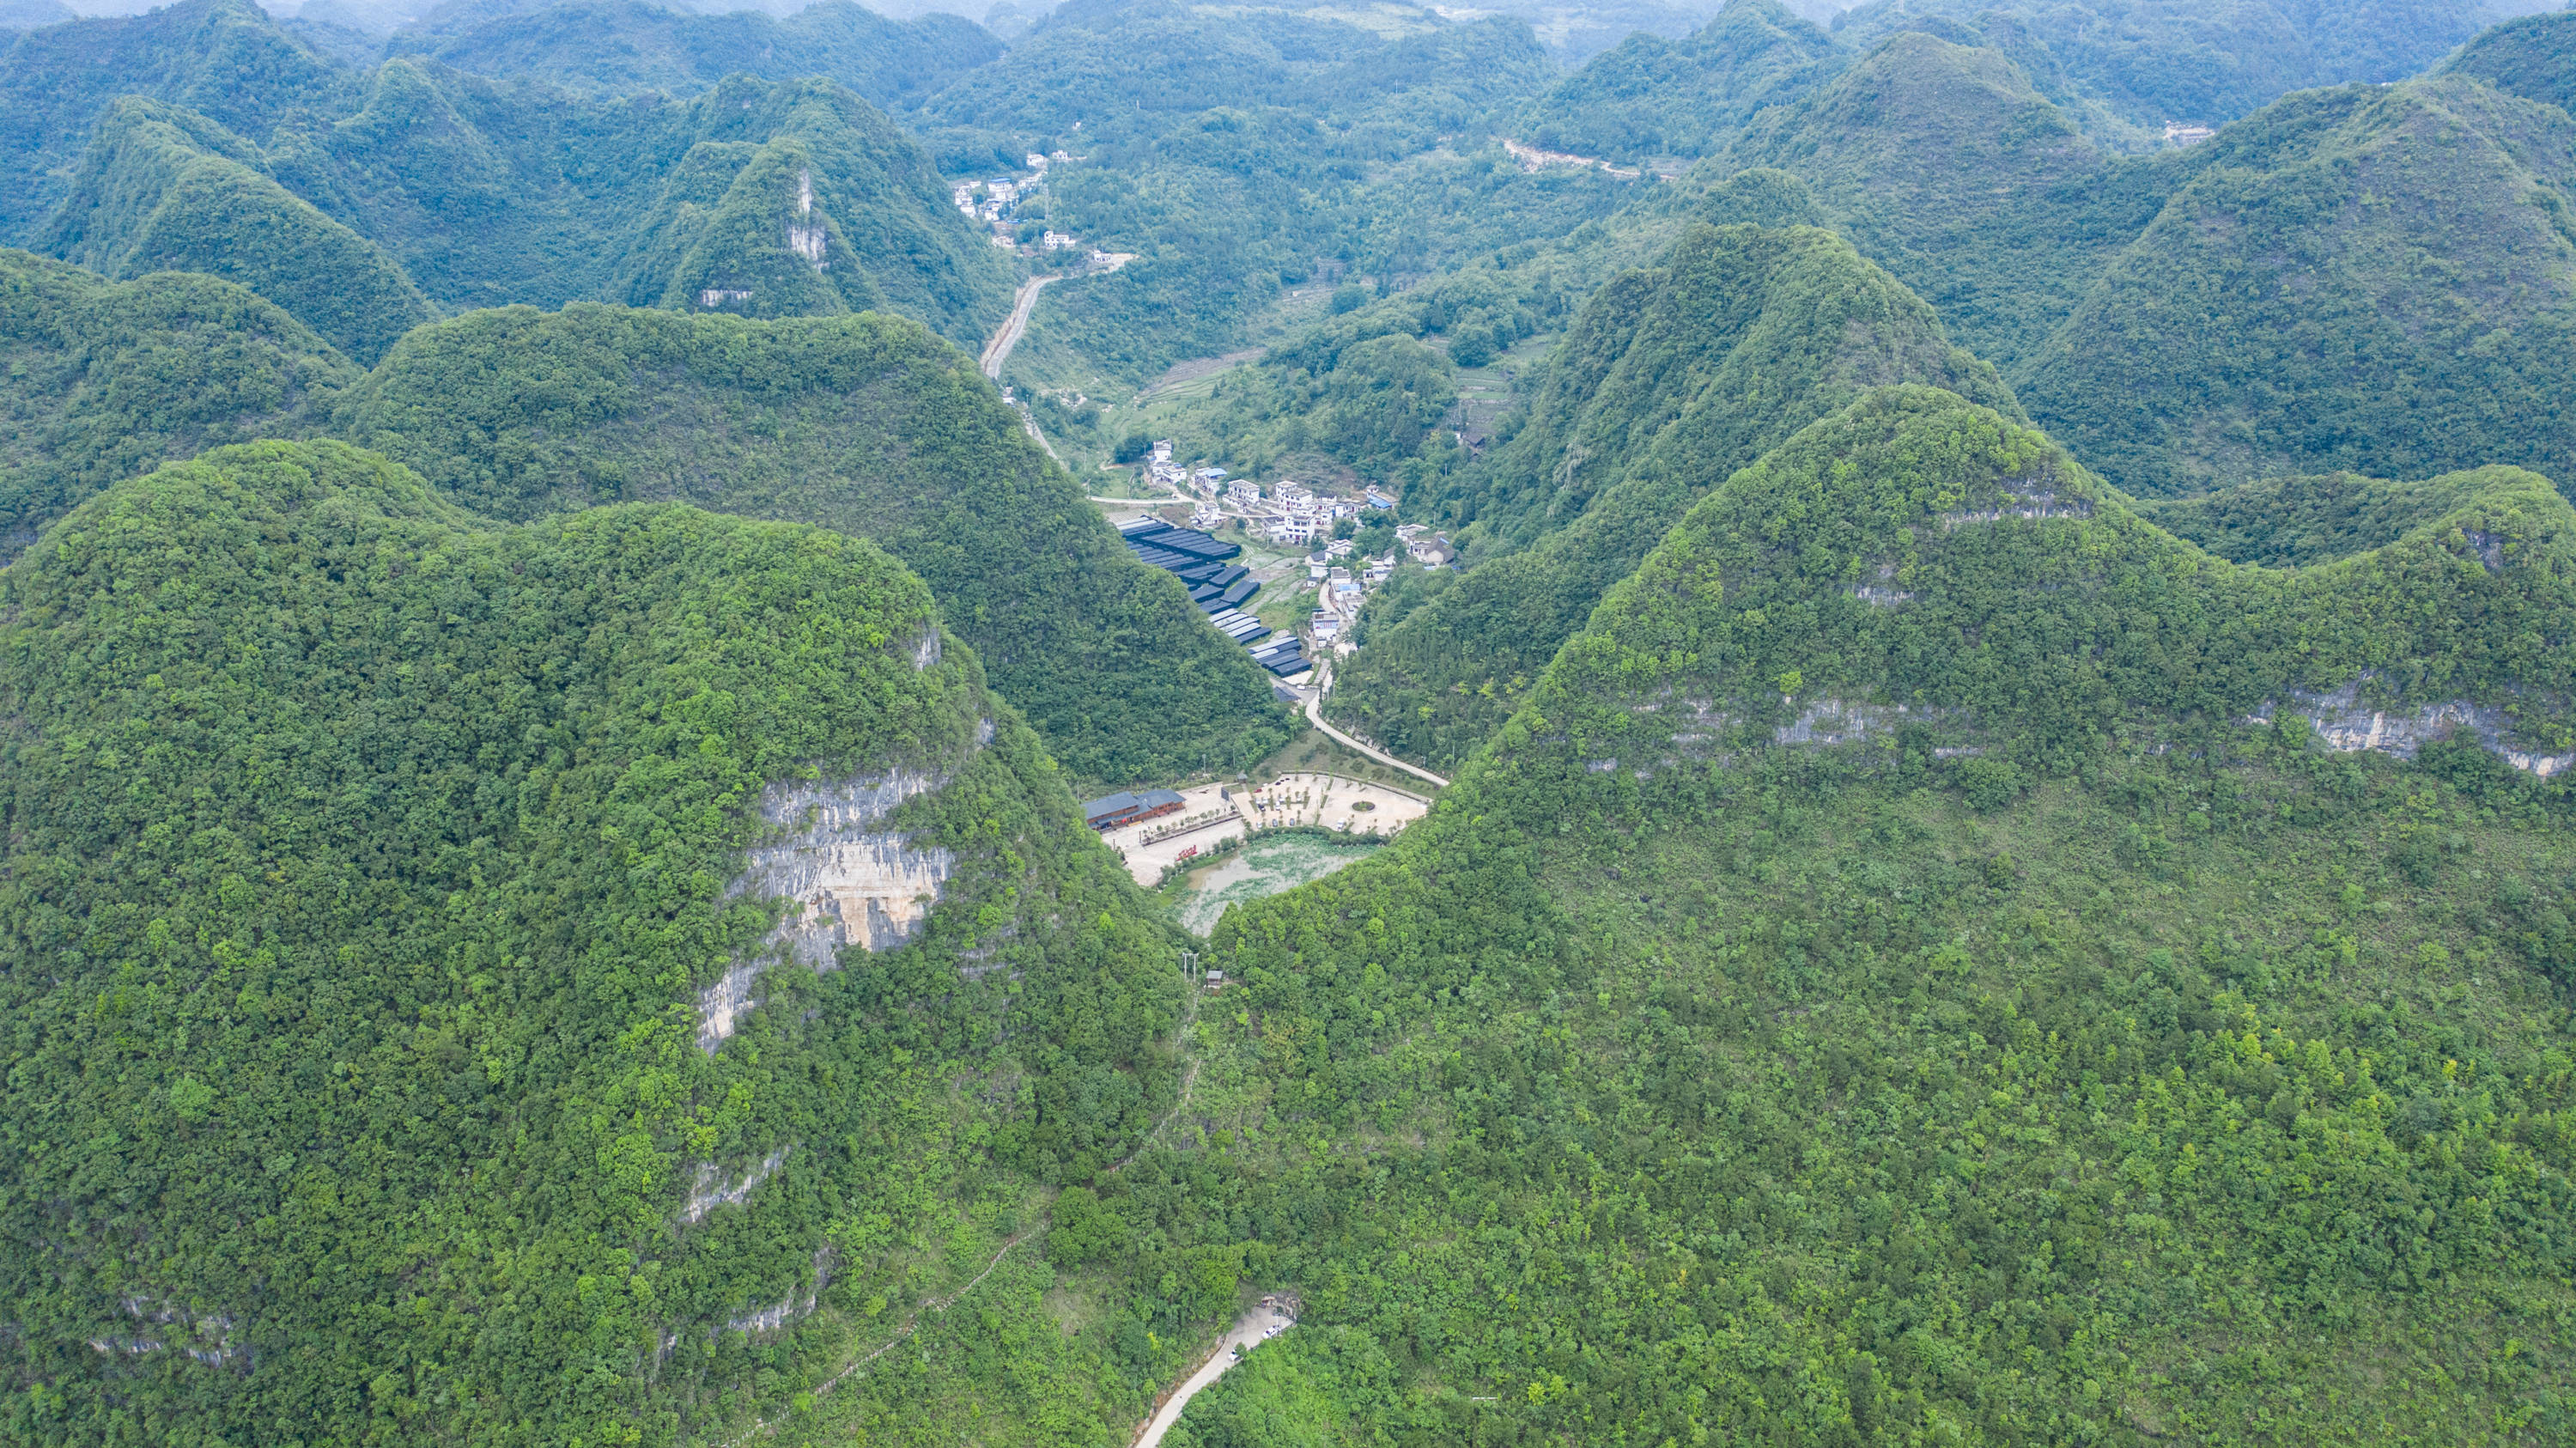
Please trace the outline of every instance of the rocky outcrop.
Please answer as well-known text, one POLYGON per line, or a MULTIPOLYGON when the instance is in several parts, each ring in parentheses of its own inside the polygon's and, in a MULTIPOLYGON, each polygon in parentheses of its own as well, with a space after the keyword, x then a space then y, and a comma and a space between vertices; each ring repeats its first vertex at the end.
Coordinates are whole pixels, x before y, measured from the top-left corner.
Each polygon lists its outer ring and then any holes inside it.
POLYGON ((1792 722, 1775 729, 1774 742, 1782 746, 1805 745, 1829 747, 1859 740, 1892 729, 1900 716, 1908 713, 1908 705, 1886 706, 1829 698, 1809 702, 1792 722))
POLYGON ((767 1307, 753 1310, 727 1320, 722 1329, 709 1331, 711 1341, 722 1331, 753 1333, 773 1331, 812 1313, 831 1280, 834 1257, 833 1249, 828 1243, 816 1249, 810 1265, 811 1285, 808 1290, 767 1307))
POLYGON ((818 270, 828 268, 828 231, 814 215, 814 194, 811 171, 805 170, 799 172, 798 216, 788 226, 788 248, 818 270))
POLYGON ((2042 486, 2029 492, 2006 491, 1996 507, 1940 514, 1939 520, 1945 533, 1966 525, 1998 522, 2008 518, 2034 521, 2055 518, 2090 518, 2094 512, 2091 502, 2083 498, 2060 498, 2050 487, 2042 486))
POLYGON ((719 1206, 737 1205, 747 1200, 757 1187, 775 1173, 788 1154, 788 1148, 781 1146, 734 1181, 719 1177, 719 1169, 711 1163, 699 1165, 693 1187, 680 1216, 682 1225, 697 1223, 719 1206))
POLYGON ((113 1356, 139 1356, 173 1350, 201 1364, 220 1366, 248 1358, 248 1348, 235 1343, 235 1320, 228 1315, 198 1312, 153 1296, 129 1294, 119 1300, 124 1312, 141 1326, 132 1335, 112 1334, 86 1340, 97 1353, 113 1356))
MULTIPOLYGON (((2337 690, 2320 694, 2293 691, 2290 704, 2328 747, 2339 752, 2377 751, 2412 759, 2424 744, 2465 731, 2517 769, 2546 779, 2576 765, 2576 753, 2548 754, 2524 750, 2514 742, 2514 720, 2502 709, 2457 699, 2393 710, 2373 705, 2362 697, 2368 673, 2337 690)), ((2247 722, 2268 725, 2280 706, 2276 704, 2247 722)))
POLYGON ((757 979, 781 955, 823 972, 838 968, 840 950, 851 945, 872 952, 895 948, 915 934, 939 896, 955 862, 948 849, 915 847, 904 833, 883 828, 883 821, 903 802, 945 784, 945 777, 907 770, 826 783, 773 786, 762 801, 762 816, 783 833, 750 851, 745 871, 727 890, 727 899, 747 895, 788 900, 788 912, 759 956, 738 963, 701 995, 698 1044, 711 1053, 732 1034, 740 1017, 752 1007, 757 979))
POLYGON ((1890 586, 1898 574, 1898 566, 1893 563, 1882 563, 1876 569, 1877 583, 1856 585, 1854 589, 1854 596, 1864 603, 1877 607, 1894 607, 1914 599, 1913 593, 1890 586))

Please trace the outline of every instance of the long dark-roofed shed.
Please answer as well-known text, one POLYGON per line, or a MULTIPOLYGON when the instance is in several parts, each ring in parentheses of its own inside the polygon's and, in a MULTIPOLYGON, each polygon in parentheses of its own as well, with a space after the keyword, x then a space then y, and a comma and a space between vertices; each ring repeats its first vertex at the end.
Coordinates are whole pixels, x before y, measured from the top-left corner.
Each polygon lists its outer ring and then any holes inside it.
POLYGON ((1128 822, 1138 817, 1144 804, 1135 793, 1122 791, 1108 796, 1086 802, 1084 809, 1087 824, 1096 830, 1105 830, 1128 822))

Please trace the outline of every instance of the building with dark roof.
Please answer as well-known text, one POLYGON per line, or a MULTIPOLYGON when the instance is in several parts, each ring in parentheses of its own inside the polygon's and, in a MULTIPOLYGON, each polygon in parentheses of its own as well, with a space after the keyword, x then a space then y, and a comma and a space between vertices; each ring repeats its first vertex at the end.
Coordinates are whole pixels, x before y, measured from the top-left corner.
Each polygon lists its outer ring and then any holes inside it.
POLYGON ((1141 804, 1136 794, 1122 791, 1108 796, 1086 802, 1083 807, 1087 824, 1096 830, 1105 830, 1126 822, 1134 817, 1141 804))
POLYGON ((1140 821, 1176 812, 1183 808, 1186 802, 1183 796, 1174 791, 1158 789, 1136 793, 1123 791, 1087 802, 1083 806, 1087 824, 1096 830, 1104 831, 1140 821))

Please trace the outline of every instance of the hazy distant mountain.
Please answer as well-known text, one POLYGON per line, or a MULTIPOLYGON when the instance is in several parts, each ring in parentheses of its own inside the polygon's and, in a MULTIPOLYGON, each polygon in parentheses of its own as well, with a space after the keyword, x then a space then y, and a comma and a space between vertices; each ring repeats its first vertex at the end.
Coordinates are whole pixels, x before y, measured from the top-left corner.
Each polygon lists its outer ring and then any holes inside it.
POLYGON ((1002 43, 969 22, 941 13, 898 23, 847 0, 820 0, 781 20, 752 11, 704 15, 635 0, 582 0, 547 6, 447 4, 389 39, 389 54, 421 56, 462 70, 499 77, 528 77, 575 89, 625 95, 650 90, 692 95, 737 72, 775 80, 817 76, 838 82, 880 106, 927 94, 1002 53, 1002 43))
POLYGON ((2556 7, 2556 0, 2057 0, 2025 6, 1996 5, 1987 0, 1872 0, 1833 21, 1836 38, 1863 48, 1900 29, 1921 26, 1947 38, 1984 41, 2011 53, 2059 105, 2099 105, 2109 117, 2155 136, 2167 122, 2216 127, 2294 90, 2359 81, 2386 82, 2419 74, 2486 26, 2517 14, 2556 7))
POLYGON ((1632 161, 1657 155, 1697 156, 1722 146, 1744 122, 1764 108, 1794 101, 1841 69, 1846 60, 1825 33, 1771 0, 1733 0, 1706 27, 1675 41, 1641 31, 1583 67, 1530 105, 1520 125, 1524 139, 1546 149, 1632 161))

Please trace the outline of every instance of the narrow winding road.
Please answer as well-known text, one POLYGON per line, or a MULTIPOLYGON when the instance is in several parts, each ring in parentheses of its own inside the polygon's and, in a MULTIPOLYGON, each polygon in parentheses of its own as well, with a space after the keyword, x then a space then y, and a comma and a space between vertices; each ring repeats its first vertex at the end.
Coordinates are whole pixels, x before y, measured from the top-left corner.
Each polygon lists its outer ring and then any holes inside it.
POLYGON ((1329 675, 1319 678, 1315 694, 1306 701, 1305 716, 1317 729, 1336 741, 1372 759, 1445 788, 1449 784, 1448 780, 1358 740, 1327 723, 1321 714, 1320 701, 1329 683, 1329 675))
POLYGON ((1157 1448, 1191 1399, 1239 1361, 1235 1349, 1249 1350, 1265 1339, 1294 1326, 1294 1317, 1265 1301, 1240 1318, 1206 1361, 1162 1402, 1140 1430, 1131 1448, 1157 1448))

